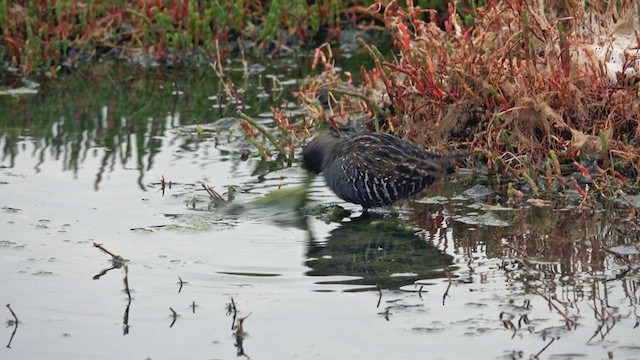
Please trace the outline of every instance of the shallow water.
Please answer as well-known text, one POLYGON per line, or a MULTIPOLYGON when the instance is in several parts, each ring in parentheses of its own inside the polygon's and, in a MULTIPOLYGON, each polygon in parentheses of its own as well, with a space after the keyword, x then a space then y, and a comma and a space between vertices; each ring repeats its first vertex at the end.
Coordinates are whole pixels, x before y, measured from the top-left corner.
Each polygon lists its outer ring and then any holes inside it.
MULTIPOLYGON (((233 115, 232 102, 222 96, 210 71, 176 73, 179 95, 175 95, 170 74, 161 72, 140 78, 120 69, 106 71, 102 77, 70 75, 58 84, 14 97, 0 97, 2 120, 0 187, 0 303, 9 304, 19 320, 17 329, 8 307, 4 313, 8 323, 0 335, 7 347, 0 349, 1 359, 228 359, 243 355, 255 359, 398 359, 424 357, 435 359, 528 359, 537 354, 546 359, 640 359, 637 229, 620 223, 629 215, 627 210, 610 209, 593 211, 575 206, 568 195, 561 210, 530 205, 516 210, 490 206, 464 195, 466 189, 488 180, 461 173, 441 181, 415 199, 363 218, 358 207, 337 200, 317 177, 311 186, 309 206, 339 204, 353 214, 339 223, 295 210, 288 201, 261 206, 251 202, 278 188, 294 188, 307 178, 296 162, 262 161, 255 153, 243 162, 240 153, 249 148, 234 119, 218 120, 233 115), (231 206, 217 206, 200 186, 205 182, 225 196, 229 185, 237 190, 231 206), (125 266, 101 273, 115 264, 94 243, 126 259, 125 266), (232 302, 243 321, 244 338, 235 337, 232 302), (192 124, 206 124, 203 137, 192 124)), ((260 87, 267 75, 280 75, 282 80, 301 80, 302 69, 288 63, 286 69, 267 67, 264 73, 252 74, 240 88, 248 98, 261 99, 244 110, 268 124, 270 104, 294 103, 295 82, 285 82, 283 89, 260 87)))

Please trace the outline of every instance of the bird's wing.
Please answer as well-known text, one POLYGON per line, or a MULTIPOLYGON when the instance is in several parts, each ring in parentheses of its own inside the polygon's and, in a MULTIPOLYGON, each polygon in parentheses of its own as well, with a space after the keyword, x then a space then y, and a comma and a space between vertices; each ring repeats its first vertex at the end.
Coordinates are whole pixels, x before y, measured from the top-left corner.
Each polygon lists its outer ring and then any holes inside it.
POLYGON ((337 152, 344 155, 336 157, 336 165, 342 169, 345 179, 358 194, 363 199, 372 203, 391 203, 414 194, 429 186, 436 178, 446 175, 446 169, 441 158, 430 159, 416 158, 412 152, 408 152, 394 144, 378 143, 378 144, 360 141, 350 144, 346 142, 342 145, 351 147, 337 152))

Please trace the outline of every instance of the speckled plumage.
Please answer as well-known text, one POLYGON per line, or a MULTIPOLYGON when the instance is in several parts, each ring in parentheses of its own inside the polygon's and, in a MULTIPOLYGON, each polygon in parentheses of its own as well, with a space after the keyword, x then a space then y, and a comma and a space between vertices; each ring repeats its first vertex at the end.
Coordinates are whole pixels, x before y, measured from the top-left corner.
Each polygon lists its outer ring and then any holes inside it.
POLYGON ((454 165, 456 156, 427 151, 392 135, 377 133, 366 133, 347 138, 338 138, 329 136, 316 138, 307 145, 303 152, 303 166, 310 171, 323 174, 328 186, 342 199, 349 202, 362 205, 365 209, 389 205, 401 199, 407 198, 431 185, 436 179, 445 175, 454 165))

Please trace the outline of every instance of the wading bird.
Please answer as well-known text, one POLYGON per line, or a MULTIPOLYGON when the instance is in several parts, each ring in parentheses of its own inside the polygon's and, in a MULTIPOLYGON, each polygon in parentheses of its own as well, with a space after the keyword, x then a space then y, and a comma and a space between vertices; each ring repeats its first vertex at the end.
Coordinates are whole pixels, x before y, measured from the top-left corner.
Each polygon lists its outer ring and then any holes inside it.
POLYGON ((364 211, 370 208, 386 206, 412 195, 428 187, 438 178, 443 176, 453 169, 457 158, 465 155, 461 152, 446 154, 428 151, 392 135, 380 133, 365 133, 346 138, 340 138, 332 136, 317 137, 308 144, 303 151, 303 167, 317 174, 322 173, 328 186, 337 196, 346 201, 363 206, 364 211))

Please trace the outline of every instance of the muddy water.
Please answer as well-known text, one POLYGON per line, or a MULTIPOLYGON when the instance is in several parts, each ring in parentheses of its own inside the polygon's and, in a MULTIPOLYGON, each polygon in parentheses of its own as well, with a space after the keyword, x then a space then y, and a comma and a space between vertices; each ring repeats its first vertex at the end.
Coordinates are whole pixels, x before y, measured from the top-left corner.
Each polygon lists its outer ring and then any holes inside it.
MULTIPOLYGON (((639 359, 640 352, 637 230, 626 220, 631 213, 614 205, 595 211, 577 206, 570 193, 552 204, 520 204, 516 209, 486 204, 491 194, 475 199, 469 189, 479 184, 495 190, 495 184, 463 172, 438 183, 419 197, 364 218, 357 207, 339 201, 318 178, 311 185, 309 207, 338 205, 353 213, 340 221, 325 220, 326 208, 299 212, 290 201, 254 204, 273 190, 294 188, 307 178, 296 162, 262 161, 244 139, 233 114, 238 104, 221 94, 210 71, 178 73, 175 89, 170 73, 138 77, 111 69, 102 76, 66 76, 64 81, 15 96, 0 96, 2 132, 0 139, 0 303, 11 305, 0 312, 7 323, 0 333, 1 359, 229 359, 245 356, 255 359, 400 359, 411 358, 454 359, 527 359, 536 355, 548 359, 639 359), (226 198, 231 186, 236 194, 231 207, 212 202, 201 184, 208 184, 226 198), (94 243, 127 261, 114 261, 94 243), (250 149, 253 154, 244 162, 240 155, 250 149), (235 325, 243 319, 241 337, 235 325), (200 135, 194 124, 205 124, 200 135)), ((287 64, 287 70, 256 68, 240 88, 251 99, 244 111, 268 124, 269 105, 292 103, 290 111, 297 111, 291 92, 296 89, 296 64, 287 64), (284 85, 266 86, 267 75, 276 75, 284 85)))

